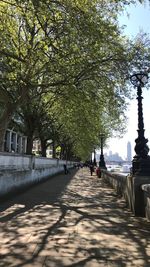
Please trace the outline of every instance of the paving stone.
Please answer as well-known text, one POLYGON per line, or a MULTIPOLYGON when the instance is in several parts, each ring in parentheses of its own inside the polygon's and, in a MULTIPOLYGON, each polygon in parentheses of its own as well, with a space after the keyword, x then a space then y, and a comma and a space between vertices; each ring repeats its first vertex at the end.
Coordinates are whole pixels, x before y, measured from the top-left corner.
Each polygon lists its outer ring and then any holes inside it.
POLYGON ((117 196, 113 189, 109 188, 103 181, 94 175, 91 177, 88 169, 84 168, 77 171, 73 171, 68 175, 58 175, 38 185, 23 193, 16 196, 2 204, 0 218, 0 267, 28 267, 32 266, 41 267, 61 267, 65 266, 84 267, 150 267, 150 225, 145 218, 135 217, 126 207, 125 201, 117 196))

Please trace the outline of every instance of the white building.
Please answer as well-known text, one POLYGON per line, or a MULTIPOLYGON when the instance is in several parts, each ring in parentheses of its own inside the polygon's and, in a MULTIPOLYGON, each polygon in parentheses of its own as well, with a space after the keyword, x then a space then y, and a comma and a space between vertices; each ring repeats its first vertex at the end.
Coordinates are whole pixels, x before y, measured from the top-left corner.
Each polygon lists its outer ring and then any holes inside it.
POLYGON ((6 130, 6 131, 4 143, 4 151, 7 152, 21 153, 25 154, 26 153, 27 141, 27 137, 22 135, 23 134, 21 134, 9 129, 6 130))

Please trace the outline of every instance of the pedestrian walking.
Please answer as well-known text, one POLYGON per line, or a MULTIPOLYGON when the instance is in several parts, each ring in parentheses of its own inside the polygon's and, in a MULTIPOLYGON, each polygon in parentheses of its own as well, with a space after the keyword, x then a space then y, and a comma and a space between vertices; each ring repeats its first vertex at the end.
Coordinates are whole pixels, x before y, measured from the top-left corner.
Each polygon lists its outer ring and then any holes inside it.
POLYGON ((100 167, 97 167, 96 170, 96 174, 100 179, 101 177, 101 172, 100 167))
POLYGON ((92 177, 94 171, 94 167, 93 164, 90 164, 89 169, 90 167, 90 173, 92 177))
POLYGON ((64 174, 68 174, 69 170, 68 172, 67 166, 68 165, 64 164, 64 174))

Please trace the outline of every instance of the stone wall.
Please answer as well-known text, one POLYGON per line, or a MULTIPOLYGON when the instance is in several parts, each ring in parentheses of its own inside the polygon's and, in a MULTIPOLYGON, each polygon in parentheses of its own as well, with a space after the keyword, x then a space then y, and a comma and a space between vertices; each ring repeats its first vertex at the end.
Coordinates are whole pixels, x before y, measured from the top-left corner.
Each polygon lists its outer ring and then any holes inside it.
POLYGON ((145 184, 147 185, 142 185, 142 189, 144 193, 144 197, 145 211, 146 218, 147 218, 149 222, 150 220, 150 184, 145 184))
POLYGON ((36 183, 53 175, 62 172, 64 169, 63 165, 67 163, 67 168, 72 168, 74 163, 64 160, 45 158, 33 156, 21 155, 13 153, 0 153, 0 197, 4 196, 13 191, 17 190, 21 188, 25 188, 31 184, 36 183))
POLYGON ((115 189, 118 195, 124 197, 128 206, 133 213, 137 216, 146 216, 146 217, 150 222, 150 184, 148 184, 150 181, 150 177, 140 177, 128 175, 126 176, 116 173, 112 173, 105 170, 102 170, 101 177, 115 189))
POLYGON ((109 172, 105 170, 102 170, 101 177, 115 189, 118 195, 123 196, 124 196, 126 188, 126 176, 119 174, 109 172))

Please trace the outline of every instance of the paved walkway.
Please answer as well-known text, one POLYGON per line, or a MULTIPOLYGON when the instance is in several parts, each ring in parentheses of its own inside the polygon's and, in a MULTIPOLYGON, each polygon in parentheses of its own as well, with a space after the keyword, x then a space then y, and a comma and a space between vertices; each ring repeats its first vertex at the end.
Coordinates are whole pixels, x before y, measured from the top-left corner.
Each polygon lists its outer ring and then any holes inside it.
POLYGON ((150 266, 150 224, 143 218, 135 218, 125 206, 125 202, 116 196, 114 190, 109 188, 101 179, 94 176, 90 177, 88 169, 81 169, 68 175, 59 175, 31 188, 27 191, 1 204, 0 207, 1 214, 0 221, 0 267, 19 267, 23 266, 50 267, 116 267, 146 267, 150 266))

